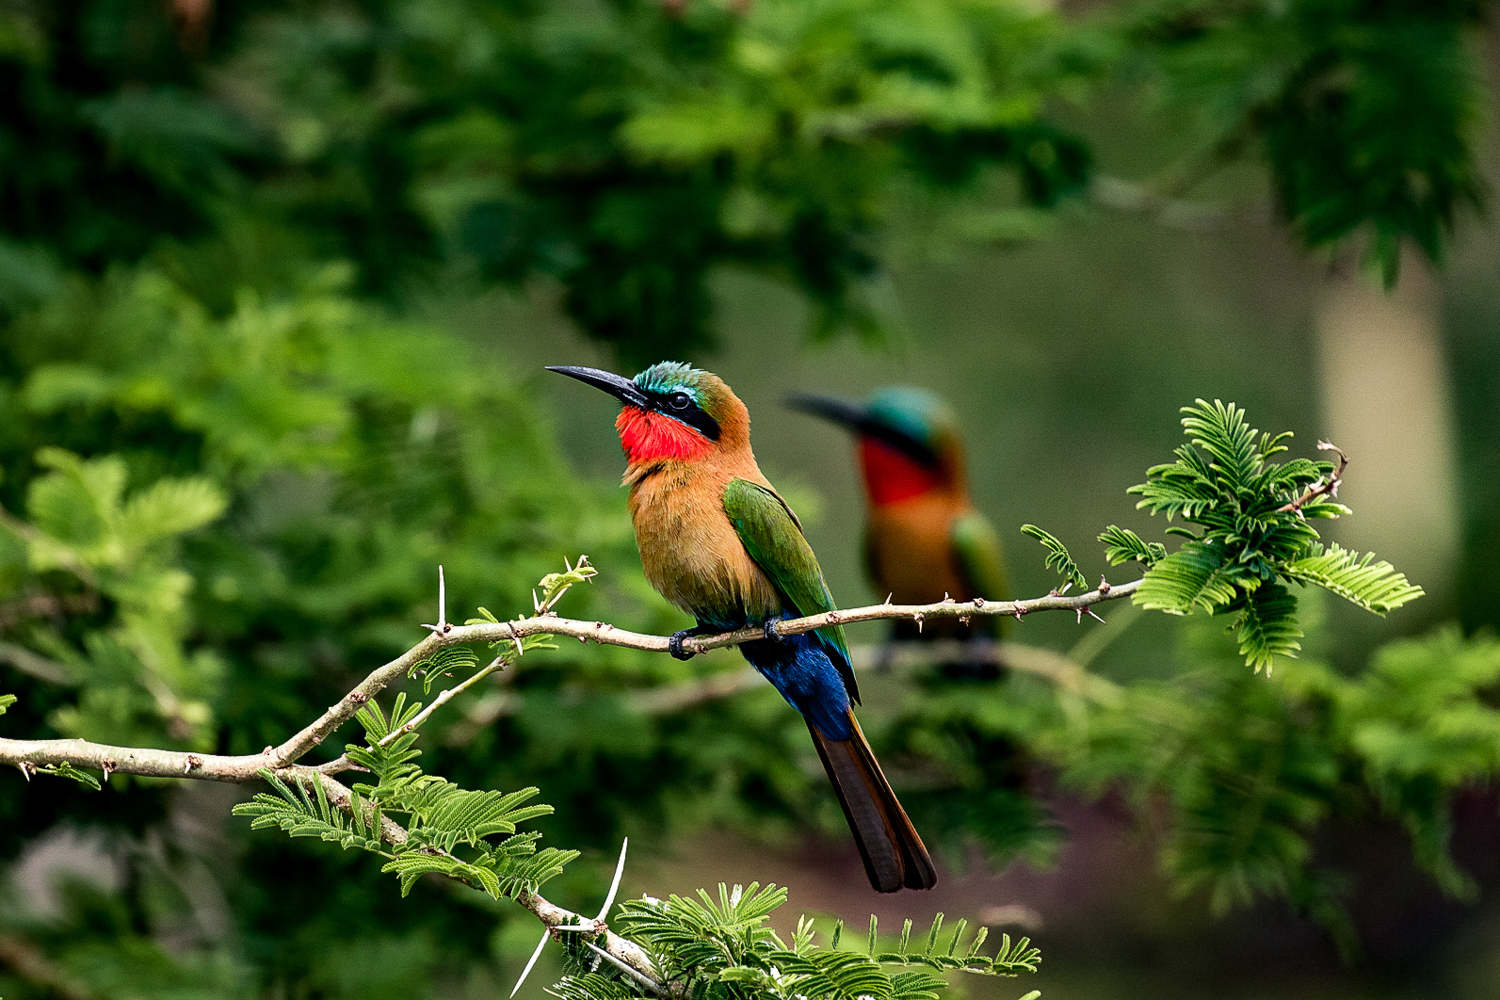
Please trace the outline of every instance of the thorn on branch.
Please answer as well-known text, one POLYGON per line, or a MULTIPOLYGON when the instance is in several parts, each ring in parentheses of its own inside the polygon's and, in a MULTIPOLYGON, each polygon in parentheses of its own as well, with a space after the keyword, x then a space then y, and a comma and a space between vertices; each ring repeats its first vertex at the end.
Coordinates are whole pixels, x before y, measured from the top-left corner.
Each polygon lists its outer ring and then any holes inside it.
POLYGON ((548 927, 543 932, 537 945, 511 992, 509 997, 514 998, 529 975, 540 956, 545 945, 551 935, 551 931, 548 927))
POLYGON ((118 762, 113 758, 105 758, 101 764, 101 768, 104 780, 107 783, 111 775, 118 766, 118 762))
POLYGON ((919 634, 922 632, 925 615, 921 612, 917 612, 913 614, 913 619, 917 626, 919 634))
POLYGON ((972 603, 977 610, 983 610, 985 603, 985 599, 982 597, 975 597, 972 603))
POLYGON ((1112 588, 1105 575, 1101 575, 1101 579, 1097 589, 1099 594, 1102 596, 1107 596, 1112 588))
POLYGON ((184 770, 185 774, 203 766, 203 759, 199 756, 195 754, 188 754, 185 759, 184 770))
POLYGON ((36 767, 27 761, 21 761, 16 765, 23 775, 23 776, 29 783, 36 767))

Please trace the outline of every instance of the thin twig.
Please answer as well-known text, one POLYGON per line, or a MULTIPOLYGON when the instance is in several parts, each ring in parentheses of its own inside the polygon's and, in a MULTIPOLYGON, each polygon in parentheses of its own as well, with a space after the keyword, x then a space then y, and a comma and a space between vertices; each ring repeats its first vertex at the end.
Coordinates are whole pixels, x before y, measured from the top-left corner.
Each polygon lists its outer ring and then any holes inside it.
POLYGON ((46 658, 23 647, 7 642, 0 642, 0 662, 6 662, 19 671, 42 681, 61 686, 70 686, 77 683, 73 670, 66 665, 46 658))
POLYGON ((1337 490, 1341 482, 1343 474, 1349 463, 1349 457, 1339 448, 1330 442, 1319 440, 1316 447, 1320 450, 1337 452, 1339 458, 1336 467, 1327 480, 1320 479, 1313 484, 1298 498, 1276 509, 1276 512, 1295 512, 1301 515, 1301 510, 1315 499, 1321 496, 1337 497, 1337 490))

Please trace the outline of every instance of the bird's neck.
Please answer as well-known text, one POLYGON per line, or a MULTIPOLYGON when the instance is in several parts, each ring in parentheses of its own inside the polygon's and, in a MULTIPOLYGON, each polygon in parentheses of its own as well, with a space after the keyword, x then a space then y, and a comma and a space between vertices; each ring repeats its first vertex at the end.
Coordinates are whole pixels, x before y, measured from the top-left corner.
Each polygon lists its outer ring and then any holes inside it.
POLYGON ((945 470, 929 466, 917 461, 901 451, 877 439, 865 437, 860 440, 860 455, 868 497, 873 506, 883 506, 899 503, 937 493, 959 493, 962 489, 945 470))

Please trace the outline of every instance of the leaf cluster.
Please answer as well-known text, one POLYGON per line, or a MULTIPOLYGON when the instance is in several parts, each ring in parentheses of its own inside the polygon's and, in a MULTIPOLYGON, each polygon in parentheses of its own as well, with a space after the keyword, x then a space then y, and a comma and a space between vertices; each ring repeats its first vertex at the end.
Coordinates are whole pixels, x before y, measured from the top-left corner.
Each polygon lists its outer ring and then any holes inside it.
MULTIPOLYGON (((843 921, 835 922, 827 946, 819 944, 813 920, 802 916, 789 942, 765 924, 770 915, 787 901, 786 889, 771 885, 727 886, 721 882, 716 897, 701 889, 696 899, 674 895, 665 900, 647 897, 622 903, 615 924, 650 953, 654 964, 670 981, 682 985, 690 996, 731 1000, 793 1000, 800 995, 853 1000, 865 996, 880 1000, 934 1000, 948 985, 940 972, 963 971, 983 975, 1010 976, 1036 971, 1040 953, 1025 939, 1014 942, 1005 934, 997 955, 982 955, 987 928, 966 941, 967 921, 959 921, 951 935, 942 935, 943 915, 936 916, 924 940, 911 941, 911 921, 907 919, 898 942, 880 942, 877 919, 872 916, 865 950, 840 949, 843 921)), ((630 980, 615 982, 592 971, 565 977, 552 991, 566 1000, 608 1000, 640 993, 624 989, 630 980)))
POLYGON ((264 772, 275 793, 258 793, 251 802, 235 805, 233 814, 251 817, 253 829, 278 827, 293 837, 311 836, 376 853, 388 859, 381 870, 399 875, 403 897, 423 874, 443 875, 473 885, 497 899, 532 891, 559 874, 579 853, 548 848, 537 851, 538 832, 517 832, 520 824, 552 812, 552 806, 525 803, 539 792, 533 787, 509 793, 464 790, 442 777, 425 774, 414 761, 422 753, 413 746, 419 735, 410 725, 422 708, 419 702, 408 706, 403 693, 397 697, 389 717, 372 701, 358 712, 368 743, 346 747, 349 758, 377 776, 377 784, 356 783, 346 813, 329 805, 322 783, 313 781, 313 797, 299 784, 294 792, 272 772, 264 772), (382 818, 403 816, 406 835, 394 841, 382 828, 382 818), (471 850, 460 856, 460 845, 471 850))
POLYGON ((1296 620, 1296 601, 1286 584, 1316 585, 1380 616, 1423 594, 1387 562, 1332 546, 1324 549, 1310 520, 1347 514, 1347 508, 1331 499, 1336 471, 1333 463, 1300 458, 1278 463, 1269 459, 1285 451, 1292 432, 1271 436, 1248 426, 1243 409, 1217 400, 1211 404, 1201 400, 1184 409, 1183 428, 1190 441, 1176 449, 1176 461, 1148 469, 1147 481, 1127 491, 1142 498, 1136 507, 1196 526, 1197 531, 1175 525, 1166 530, 1187 540, 1170 554, 1146 545, 1133 533, 1112 525, 1101 537, 1112 563, 1134 559, 1148 565, 1143 582, 1133 599, 1139 606, 1181 615, 1197 610, 1232 616, 1242 655, 1257 670, 1271 668, 1274 657, 1295 655, 1302 632, 1296 620))
POLYGON ((1500 773, 1500 717, 1490 695, 1500 678, 1500 643, 1491 637, 1464 639, 1455 628, 1385 646, 1359 676, 1345 676, 1313 657, 1284 665, 1274 683, 1230 666, 1235 656, 1213 629, 1189 629, 1184 654, 1197 668, 1173 680, 1130 685, 1114 705, 1091 704, 1077 724, 1033 731, 1038 750, 1061 767, 1065 783, 1090 795, 1121 789, 1157 832, 1160 861, 1179 892, 1203 891, 1215 913, 1271 896, 1285 898, 1329 928, 1346 951, 1358 948, 1344 902, 1357 874, 1342 852, 1326 850, 1328 830, 1388 818, 1406 830, 1415 860, 1448 894, 1471 898, 1475 885, 1450 856, 1453 804, 1459 795, 1500 773))
POLYGON ((1192 130, 1203 150, 1197 175, 1257 148, 1263 153, 1281 209, 1308 248, 1335 248, 1350 242, 1362 244, 1367 261, 1390 285, 1397 279, 1403 244, 1413 244, 1433 260, 1442 260, 1445 241, 1460 211, 1481 204, 1484 186, 1471 138, 1481 127, 1485 97, 1478 35, 1486 18, 1483 0, 1406 3, 1351 0, 1227 3, 1216 0, 1154 0, 1128 8, 1122 19, 1128 61, 1159 83, 1163 103, 1192 130))

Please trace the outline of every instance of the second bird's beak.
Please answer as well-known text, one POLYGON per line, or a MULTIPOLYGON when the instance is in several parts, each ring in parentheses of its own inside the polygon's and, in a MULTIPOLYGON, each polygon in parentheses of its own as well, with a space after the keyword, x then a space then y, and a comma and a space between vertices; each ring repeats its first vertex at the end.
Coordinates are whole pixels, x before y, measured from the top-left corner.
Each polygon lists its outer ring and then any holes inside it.
POLYGON ((866 408, 858 404, 832 397, 801 393, 788 396, 786 402, 789 407, 817 416, 856 432, 866 433, 872 430, 873 423, 866 408))
POLYGON ((926 443, 888 424, 876 419, 865 406, 837 398, 810 394, 794 394, 785 399, 789 407, 806 412, 842 426, 858 435, 882 441, 926 465, 935 465, 939 459, 926 443))
POLYGON ((626 405, 648 408, 651 401, 633 381, 613 373, 593 368, 572 366, 546 366, 546 370, 559 373, 589 384, 614 396, 626 405))

